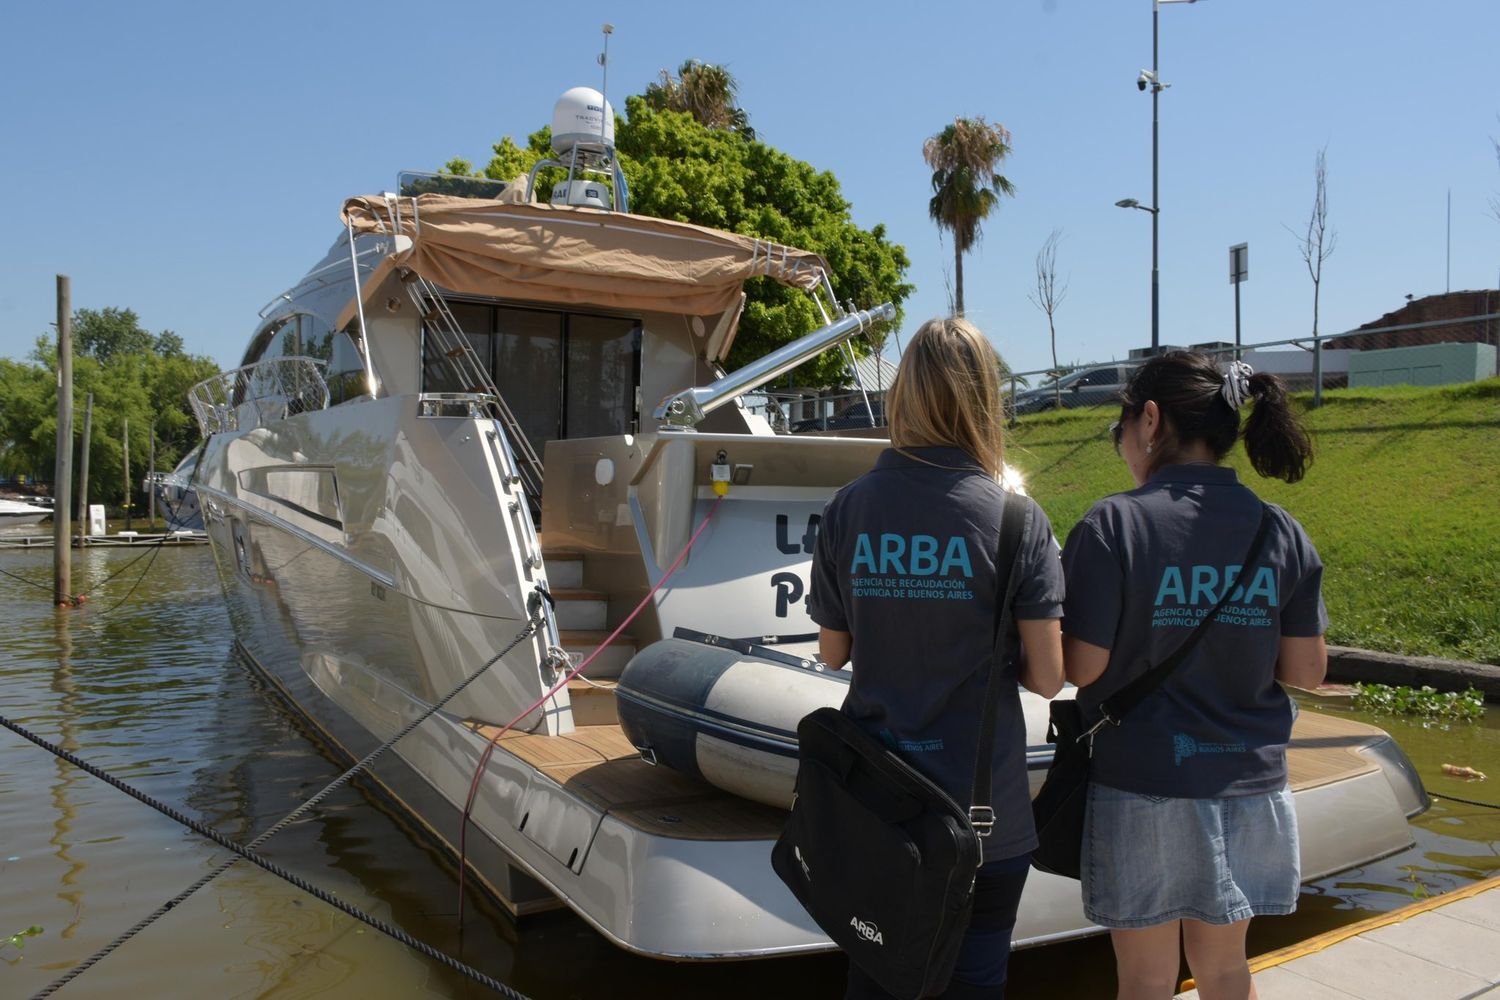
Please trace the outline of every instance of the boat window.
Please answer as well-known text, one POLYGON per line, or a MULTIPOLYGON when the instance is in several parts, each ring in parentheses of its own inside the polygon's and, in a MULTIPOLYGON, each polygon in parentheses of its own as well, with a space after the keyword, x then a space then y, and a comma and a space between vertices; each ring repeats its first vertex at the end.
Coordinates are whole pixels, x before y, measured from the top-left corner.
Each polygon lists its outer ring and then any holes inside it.
POLYGON ((347 331, 333 331, 330 325, 320 318, 309 314, 301 316, 301 332, 302 350, 305 355, 325 362, 324 378, 330 393, 329 405, 335 405, 365 395, 367 391, 363 356, 347 331))
MULTIPOLYGON (((464 333, 480 364, 487 371, 493 371, 494 309, 484 305, 461 302, 449 302, 448 307, 464 333)), ((480 392, 483 387, 461 385, 434 339, 424 328, 423 345, 423 380, 424 392, 480 392)))
POLYGON ((497 310, 498 332, 493 370, 497 386, 520 424, 531 445, 540 453, 545 442, 560 437, 559 430, 562 417, 561 394, 562 337, 565 317, 559 313, 505 308, 497 310))
MULTIPOLYGON (((450 307, 481 364, 485 366, 533 447, 540 450, 546 441, 561 438, 611 435, 635 431, 642 325, 634 318, 590 315, 452 301, 450 307)), ((432 392, 474 391, 478 387, 460 386, 432 338, 423 336, 423 391, 432 392)))
POLYGON ((300 354, 299 315, 293 315, 280 319, 260 332, 252 341, 242 362, 243 367, 265 360, 286 356, 294 356, 300 354))
POLYGON ((640 324, 627 319, 590 316, 569 317, 567 336, 565 438, 613 435, 634 430, 635 360, 640 348, 640 324))

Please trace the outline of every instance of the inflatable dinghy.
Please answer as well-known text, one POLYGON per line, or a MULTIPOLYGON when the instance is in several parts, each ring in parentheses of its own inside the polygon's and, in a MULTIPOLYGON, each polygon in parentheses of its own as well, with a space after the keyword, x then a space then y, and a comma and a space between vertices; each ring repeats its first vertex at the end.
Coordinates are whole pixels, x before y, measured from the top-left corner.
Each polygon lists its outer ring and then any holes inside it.
POLYGON ((796 637, 795 653, 756 642, 709 635, 679 628, 672 638, 653 643, 634 656, 617 681, 616 702, 621 729, 646 760, 694 775, 733 794, 779 808, 790 809, 798 761, 796 726, 804 716, 819 707, 842 705, 850 684, 850 672, 826 668, 812 653, 814 636, 796 637))

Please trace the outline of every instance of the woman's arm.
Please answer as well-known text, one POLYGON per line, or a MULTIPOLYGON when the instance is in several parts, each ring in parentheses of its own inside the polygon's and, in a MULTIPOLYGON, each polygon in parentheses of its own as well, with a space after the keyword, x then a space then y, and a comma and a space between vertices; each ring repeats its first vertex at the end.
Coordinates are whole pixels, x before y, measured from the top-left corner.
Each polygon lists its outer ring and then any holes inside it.
POLYGON ((1026 688, 1046 698, 1052 698, 1062 687, 1064 682, 1063 651, 1059 619, 1054 618, 1045 619, 1017 620, 1017 626, 1024 651, 1020 681, 1026 688))
POLYGON ((820 627, 819 636, 819 658, 832 669, 840 669, 848 663, 852 644, 852 638, 849 632, 820 627))
POLYGON ((1322 683, 1326 676, 1327 652, 1324 636, 1309 637, 1281 636, 1278 658, 1275 669, 1275 678, 1279 681, 1299 688, 1312 689, 1322 683))
POLYGON ((1093 683, 1104 673, 1109 661, 1110 650, 1071 636, 1064 636, 1063 641, 1063 656, 1066 679, 1081 688, 1093 683))

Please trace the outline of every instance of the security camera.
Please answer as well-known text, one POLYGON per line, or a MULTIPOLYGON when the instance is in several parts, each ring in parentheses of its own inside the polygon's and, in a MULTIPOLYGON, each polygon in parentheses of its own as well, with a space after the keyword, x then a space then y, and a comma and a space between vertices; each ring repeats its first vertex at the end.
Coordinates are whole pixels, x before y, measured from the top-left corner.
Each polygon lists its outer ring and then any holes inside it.
POLYGON ((1139 91, 1145 91, 1149 85, 1155 81, 1154 75, 1151 71, 1142 69, 1137 79, 1137 86, 1139 91))

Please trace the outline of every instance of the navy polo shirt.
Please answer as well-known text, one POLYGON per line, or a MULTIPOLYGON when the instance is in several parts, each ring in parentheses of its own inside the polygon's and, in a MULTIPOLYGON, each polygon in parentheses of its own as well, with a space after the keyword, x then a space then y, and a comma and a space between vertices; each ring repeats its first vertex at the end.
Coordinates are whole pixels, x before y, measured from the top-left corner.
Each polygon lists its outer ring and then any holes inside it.
MULTIPOLYGON (((1029 542, 1023 551, 1013 617, 1025 620, 1061 617, 1063 592, 1061 566, 1048 519, 1031 499, 1007 493, 967 453, 955 448, 915 448, 883 451, 873 470, 845 487, 827 504, 819 529, 808 602, 809 614, 819 625, 852 634, 852 682, 842 711, 948 792, 961 807, 970 806, 982 699, 993 656, 998 594, 996 564, 1002 503, 1024 503, 1030 523, 1029 542)), ((1013 631, 1001 678, 993 763, 992 802, 998 816, 985 855, 1000 858, 1026 854, 1036 846, 1025 760, 1026 738, 1018 685, 1018 640, 1013 631)))
POLYGON ((1197 798, 1253 794, 1280 789, 1287 781, 1285 754, 1294 714, 1289 698, 1273 677, 1281 636, 1314 637, 1326 632, 1327 616, 1321 595, 1322 562, 1299 523, 1274 504, 1262 553, 1252 567, 1240 567, 1258 526, 1262 502, 1226 467, 1193 464, 1164 467, 1142 488, 1101 499, 1070 532, 1062 557, 1068 583, 1063 628, 1068 635, 1111 651, 1105 673, 1077 695, 1087 717, 1094 718, 1100 701, 1167 657, 1204 620, 1227 586, 1233 590, 1210 630, 1175 672, 1116 726, 1103 726, 1096 738, 1091 778, 1107 786, 1142 794, 1197 798))

